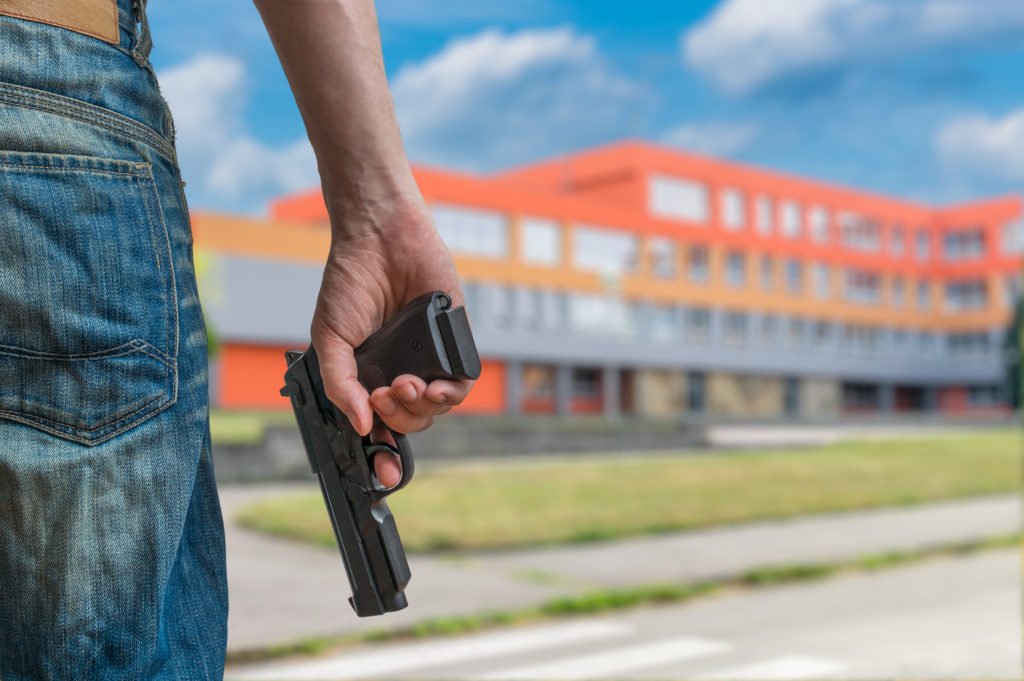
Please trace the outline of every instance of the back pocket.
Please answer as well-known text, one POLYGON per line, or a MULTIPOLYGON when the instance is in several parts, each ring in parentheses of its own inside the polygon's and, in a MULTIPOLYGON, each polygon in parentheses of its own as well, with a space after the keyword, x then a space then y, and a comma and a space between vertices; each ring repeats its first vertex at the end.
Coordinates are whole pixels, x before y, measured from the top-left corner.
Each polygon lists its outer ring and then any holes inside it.
POLYGON ((0 151, 0 416, 83 444, 94 445, 116 436, 172 404, 176 393, 177 323, 172 255, 150 164, 90 157, 0 151))

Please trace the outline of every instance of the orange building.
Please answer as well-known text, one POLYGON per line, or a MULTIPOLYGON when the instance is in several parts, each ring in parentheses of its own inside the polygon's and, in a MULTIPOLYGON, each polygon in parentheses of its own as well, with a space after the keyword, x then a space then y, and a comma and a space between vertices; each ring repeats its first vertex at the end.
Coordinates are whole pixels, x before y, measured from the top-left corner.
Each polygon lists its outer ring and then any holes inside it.
MULTIPOLYGON (((596 413, 670 418, 690 411, 742 418, 832 418, 846 413, 902 411, 978 412, 1005 409, 1001 344, 1021 282, 1024 233, 1022 202, 1016 197, 938 208, 636 142, 625 142, 493 175, 477 176, 419 167, 415 173, 440 233, 454 254, 484 365, 484 376, 461 411, 481 413, 596 413)), ((206 316, 222 346, 214 364, 214 403, 229 408, 288 407, 278 394, 285 348, 304 345, 329 238, 326 210, 319 189, 276 201, 266 221, 199 213, 193 218, 206 316)))

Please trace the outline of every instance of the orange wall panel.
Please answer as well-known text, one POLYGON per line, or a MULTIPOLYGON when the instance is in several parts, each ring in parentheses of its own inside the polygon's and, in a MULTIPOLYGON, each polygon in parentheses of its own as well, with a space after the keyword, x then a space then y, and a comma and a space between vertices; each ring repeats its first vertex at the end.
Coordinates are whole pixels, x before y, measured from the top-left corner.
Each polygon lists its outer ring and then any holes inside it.
MULTIPOLYGON (((219 359, 217 406, 233 409, 289 409, 289 402, 279 395, 285 369, 284 354, 286 348, 282 347, 235 344, 224 344, 219 359)), ((484 360, 482 374, 466 401, 456 410, 461 413, 501 413, 505 407, 505 366, 502 362, 484 360)))
POLYGON ((505 412, 506 378, 505 364, 499 361, 483 360, 481 375, 467 398, 454 412, 465 414, 493 414, 505 412))
POLYGON ((288 409, 290 405, 288 400, 279 394, 285 370, 284 347, 237 344, 224 344, 218 357, 219 364, 217 406, 233 409, 288 409))

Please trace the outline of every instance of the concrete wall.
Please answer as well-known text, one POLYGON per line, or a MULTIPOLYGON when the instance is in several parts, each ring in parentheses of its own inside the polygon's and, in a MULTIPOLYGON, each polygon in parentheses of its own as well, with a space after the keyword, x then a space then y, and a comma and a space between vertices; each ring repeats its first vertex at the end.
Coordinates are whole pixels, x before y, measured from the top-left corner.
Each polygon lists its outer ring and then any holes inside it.
POLYGON ((771 376, 745 375, 714 373, 707 376, 707 403, 710 414, 720 416, 754 418, 776 418, 783 414, 783 383, 782 378, 771 376))

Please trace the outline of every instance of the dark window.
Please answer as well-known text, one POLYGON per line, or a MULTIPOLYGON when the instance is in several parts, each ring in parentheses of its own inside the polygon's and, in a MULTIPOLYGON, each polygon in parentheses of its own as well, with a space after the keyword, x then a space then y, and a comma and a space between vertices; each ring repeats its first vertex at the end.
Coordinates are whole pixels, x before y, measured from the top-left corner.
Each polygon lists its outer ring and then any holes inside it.
POLYGON ((800 411, 800 387, 798 379, 791 377, 787 377, 784 382, 784 409, 787 416, 793 417, 798 415, 800 411))
POLYGON ((706 407, 706 377, 704 373, 694 372, 689 374, 687 381, 687 409, 692 412, 699 413, 704 412, 706 407))

